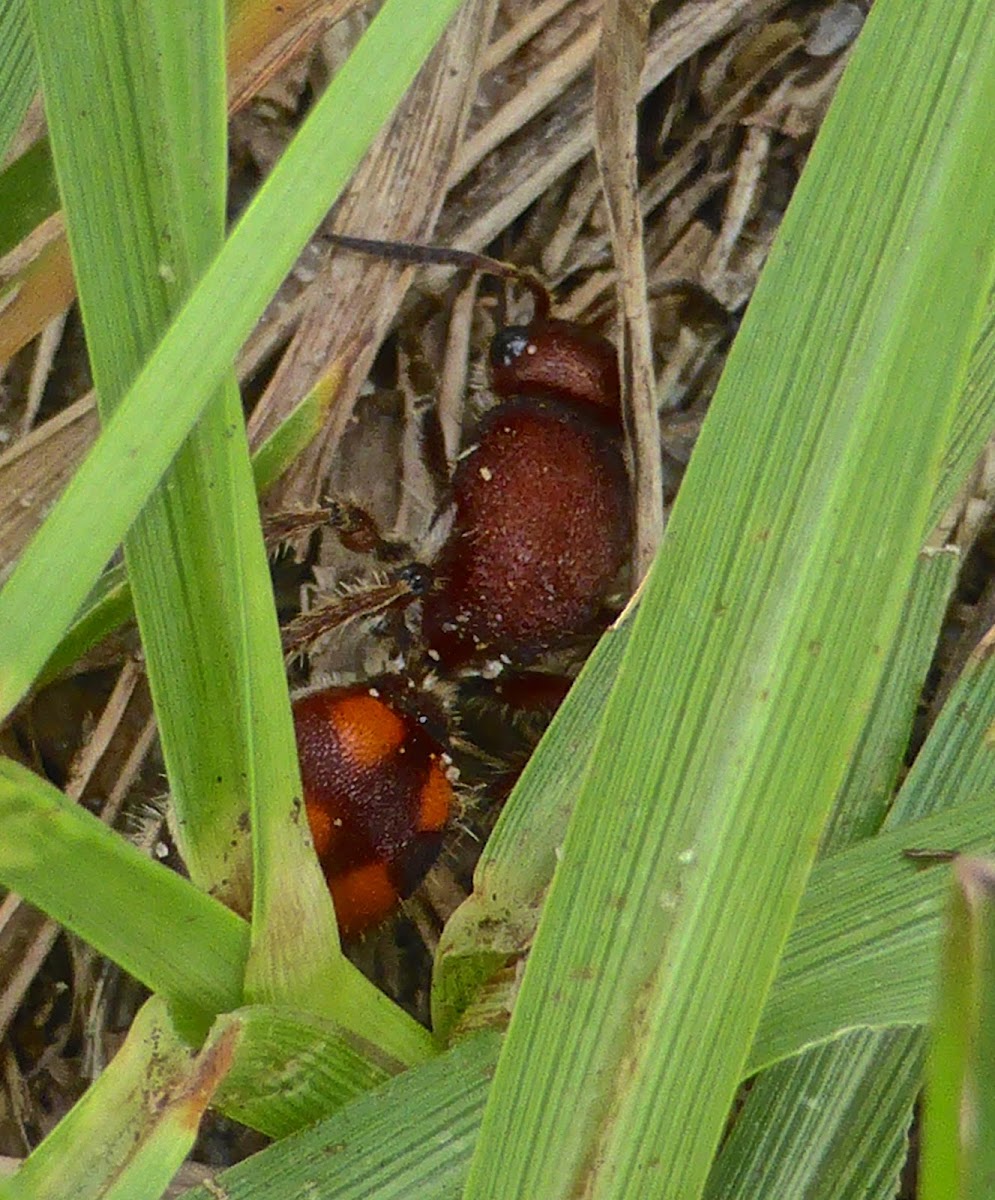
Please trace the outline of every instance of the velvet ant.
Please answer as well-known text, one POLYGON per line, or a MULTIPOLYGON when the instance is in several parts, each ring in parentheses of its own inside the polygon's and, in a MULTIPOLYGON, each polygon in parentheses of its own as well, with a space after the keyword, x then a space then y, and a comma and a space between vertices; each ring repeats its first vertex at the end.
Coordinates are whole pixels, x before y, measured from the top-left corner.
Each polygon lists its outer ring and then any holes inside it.
POLYGON ((534 314, 529 324, 499 329, 490 346, 489 374, 494 403, 481 419, 448 482, 442 535, 427 562, 383 537, 370 515, 347 500, 336 500, 315 514, 288 514, 275 523, 286 534, 327 521, 345 547, 373 557, 387 571, 373 583, 333 595, 284 627, 287 656, 299 655, 356 620, 389 624, 405 670, 361 685, 310 690, 293 703, 307 811, 315 847, 329 883, 344 935, 356 935, 378 924, 419 885, 441 848, 445 827, 456 807, 446 711, 429 720, 419 690, 401 683, 418 672, 449 682, 451 692, 473 677, 505 677, 505 696, 527 708, 559 702, 569 680, 528 670, 551 654, 589 643, 606 622, 607 605, 629 560, 632 518, 623 443, 619 377, 615 346, 591 329, 551 317, 549 293, 533 276, 498 261, 461 252, 334 238, 345 249, 457 266, 516 278, 534 296, 534 314))

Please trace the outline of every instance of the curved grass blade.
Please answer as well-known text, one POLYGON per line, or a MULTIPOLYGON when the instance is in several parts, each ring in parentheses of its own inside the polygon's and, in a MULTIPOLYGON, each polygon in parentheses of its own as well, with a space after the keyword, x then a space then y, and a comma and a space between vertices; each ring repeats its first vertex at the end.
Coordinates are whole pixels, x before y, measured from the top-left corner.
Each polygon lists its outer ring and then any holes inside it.
POLYGON ((217 1107, 230 1116, 272 1137, 283 1137, 324 1118, 358 1096, 375 1088, 399 1071, 400 1063, 377 1055, 375 1047, 350 1039, 335 1024, 307 1014, 260 1004, 239 1009, 234 1015, 241 1026, 239 1049, 214 1101, 217 1107))
POLYGON ((229 1200, 270 1200, 277 1196, 321 1195, 325 1200, 413 1200, 452 1200, 461 1192, 501 1040, 490 1031, 470 1037, 432 1061, 408 1071, 311 1128, 282 1140, 249 1160, 219 1174, 211 1185, 184 1192, 184 1200, 214 1200, 220 1187, 229 1200))
POLYGON ((101 951, 172 1004, 207 1019, 241 1004, 244 967, 249 948, 249 927, 242 919, 175 873, 148 858, 86 810, 68 800, 65 795, 22 766, 0 758, 0 880, 101 951))

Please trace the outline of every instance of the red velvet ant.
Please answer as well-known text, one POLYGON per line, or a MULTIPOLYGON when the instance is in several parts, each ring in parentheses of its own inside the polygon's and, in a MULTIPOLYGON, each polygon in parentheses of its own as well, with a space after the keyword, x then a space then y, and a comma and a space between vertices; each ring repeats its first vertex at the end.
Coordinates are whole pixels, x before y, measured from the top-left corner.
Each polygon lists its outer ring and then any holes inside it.
MULTIPOLYGON (((347 548, 372 554, 386 565, 408 559, 376 584, 338 595, 292 622, 284 631, 285 648, 291 656, 357 618, 392 616, 408 662, 449 679, 515 670, 599 630, 605 606, 629 557, 632 518, 623 450, 619 379, 615 347, 590 329, 551 317, 548 291, 525 272, 477 255, 334 238, 347 249, 459 266, 520 279, 536 299, 532 322, 499 330, 490 348, 490 381, 497 403, 484 416, 450 480, 449 531, 431 562, 419 563, 381 535, 374 522, 359 506, 337 501, 320 513, 288 517, 287 530, 326 518, 347 548)), ((295 701, 294 710, 307 809, 315 845, 331 889, 344 934, 356 934, 382 921, 420 882, 437 854, 454 802, 444 739, 432 737, 399 684, 380 679, 370 686, 312 692, 295 701)), ((547 675, 538 682, 538 693, 562 696, 564 684, 547 675)))
POLYGON ((342 933, 350 937, 383 921, 419 884, 438 855, 454 802, 452 761, 416 715, 388 697, 395 682, 386 679, 363 688, 328 688, 299 696, 292 705, 306 808, 315 849, 329 885, 342 933))

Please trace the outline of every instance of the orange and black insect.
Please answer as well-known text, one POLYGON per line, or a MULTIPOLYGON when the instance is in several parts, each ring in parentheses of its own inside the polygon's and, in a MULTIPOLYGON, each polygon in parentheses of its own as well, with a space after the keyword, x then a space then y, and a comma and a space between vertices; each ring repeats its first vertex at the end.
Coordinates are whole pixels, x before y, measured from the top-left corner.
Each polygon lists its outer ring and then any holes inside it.
MULTIPOLYGON (((332 895, 341 930, 345 936, 354 936, 382 922, 420 883, 440 852, 444 831, 454 809, 453 768, 441 743, 426 730, 424 716, 392 700, 374 682, 363 687, 328 688, 307 693, 294 701, 293 712, 306 808, 314 844, 332 895)), ((380 681, 385 690, 396 686, 392 681, 380 681)))

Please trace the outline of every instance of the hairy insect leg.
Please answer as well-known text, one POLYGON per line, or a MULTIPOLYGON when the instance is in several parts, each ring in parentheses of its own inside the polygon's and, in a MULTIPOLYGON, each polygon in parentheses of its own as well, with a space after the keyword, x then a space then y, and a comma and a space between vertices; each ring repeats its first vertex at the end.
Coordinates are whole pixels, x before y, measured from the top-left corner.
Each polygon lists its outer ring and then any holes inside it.
POLYGON ((368 582, 352 584, 291 621, 283 627, 281 634, 284 653, 288 658, 315 651, 345 626, 357 621, 379 617, 389 614, 400 614, 415 600, 426 594, 432 586, 433 576, 431 569, 420 563, 408 563, 404 567, 368 582))

